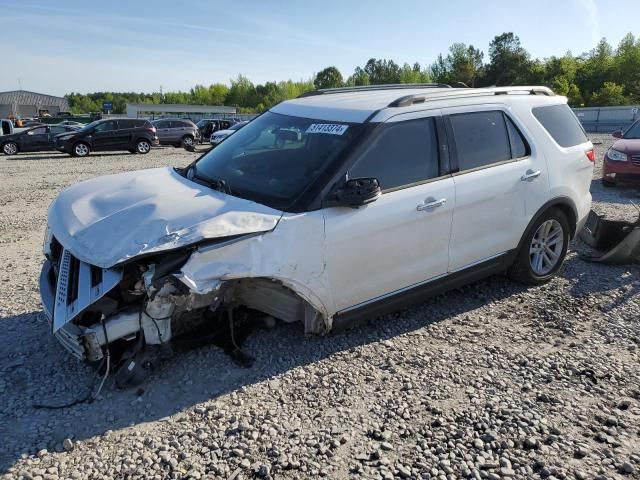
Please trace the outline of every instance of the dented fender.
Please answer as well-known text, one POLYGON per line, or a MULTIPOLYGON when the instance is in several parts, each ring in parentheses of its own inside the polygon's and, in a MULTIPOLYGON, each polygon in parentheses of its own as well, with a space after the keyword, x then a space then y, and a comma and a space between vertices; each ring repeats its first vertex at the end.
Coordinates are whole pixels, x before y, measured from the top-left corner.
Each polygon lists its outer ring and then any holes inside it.
POLYGON ((316 309, 323 317, 328 331, 331 326, 331 321, 334 311, 330 296, 326 264, 324 221, 321 212, 310 212, 302 214, 284 214, 275 230, 226 244, 198 248, 175 276, 196 293, 204 294, 220 288, 225 282, 250 278, 262 278, 274 280, 289 288, 316 309))

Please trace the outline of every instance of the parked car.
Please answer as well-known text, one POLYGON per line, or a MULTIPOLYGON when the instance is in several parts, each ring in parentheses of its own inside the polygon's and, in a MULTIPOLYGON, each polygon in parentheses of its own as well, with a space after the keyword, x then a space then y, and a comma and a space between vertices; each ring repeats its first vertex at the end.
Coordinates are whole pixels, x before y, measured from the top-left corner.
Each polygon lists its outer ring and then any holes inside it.
POLYGON ((77 127, 52 125, 51 126, 43 125, 20 130, 12 134, 6 135, 0 137, 0 147, 5 155, 14 155, 20 152, 24 152, 47 151, 55 149, 55 137, 60 134, 71 133, 77 131, 77 127))
POLYGON ((183 119, 159 119, 151 123, 156 127, 158 137, 161 145, 172 145, 176 147, 183 146, 193 146, 195 142, 200 140, 200 133, 198 127, 192 121, 183 119))
POLYGON ((620 130, 613 133, 613 136, 618 139, 606 152, 603 159, 602 180, 603 186, 610 187, 614 186, 618 183, 627 182, 637 182, 640 178, 640 119, 630 126, 624 131, 620 130))
POLYGON ((213 133, 210 137, 210 143, 215 146, 219 144, 223 140, 229 136, 233 134, 238 130, 246 125, 249 121, 243 121, 233 125, 227 129, 217 131, 213 133))
POLYGON ((74 156, 81 157, 87 156, 91 152, 126 150, 133 153, 147 154, 153 145, 159 145, 156 129, 148 120, 132 119, 104 119, 95 121, 85 126, 76 132, 56 137, 56 149, 74 156))
POLYGON ((221 130, 227 129, 231 127, 236 122, 232 120, 210 119, 202 119, 196 124, 199 129, 201 141, 205 141, 211 137, 212 133, 221 130))
POLYGON ((497 272, 508 271, 511 278, 531 285, 549 281, 562 265, 569 241, 586 221, 591 205, 590 187, 594 161, 593 146, 564 98, 544 87, 446 88, 405 85, 327 90, 277 104, 186 168, 159 168, 94 178, 64 190, 49 207, 40 288, 42 303, 55 335, 76 357, 96 362, 108 354, 125 375, 145 364, 153 365, 160 351, 186 331, 203 327, 209 336, 231 330, 248 315, 268 315, 285 322, 300 322, 307 333, 323 334, 497 272), (288 132, 284 141, 277 141, 278 132, 288 132))

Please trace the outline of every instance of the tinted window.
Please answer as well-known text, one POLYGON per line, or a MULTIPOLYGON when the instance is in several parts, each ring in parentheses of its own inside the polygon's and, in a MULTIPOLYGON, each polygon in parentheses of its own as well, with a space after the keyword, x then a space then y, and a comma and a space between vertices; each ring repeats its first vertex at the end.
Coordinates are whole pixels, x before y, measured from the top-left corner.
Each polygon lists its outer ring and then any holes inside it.
POLYGON ((511 150, 506 125, 502 112, 496 111, 487 111, 450 115, 456 146, 459 170, 462 171, 485 166, 511 159, 511 150))
POLYGON ((64 127, 58 126, 52 126, 50 129, 51 134, 59 134, 64 133, 68 130, 64 127))
POLYGON ((563 147, 570 147, 584 143, 588 141, 584 130, 576 117, 569 107, 564 104, 532 108, 533 114, 552 137, 559 146, 563 147))
POLYGON ((30 131, 32 135, 42 135, 47 133, 46 130, 47 130, 46 127, 39 127, 41 128, 36 128, 30 131))
POLYGON ((98 124, 95 128, 95 132, 102 132, 116 130, 117 126, 115 121, 109 121, 98 124))
POLYGON ((164 121, 159 121, 155 122, 155 124, 156 128, 161 129, 169 128, 170 127, 170 123, 171 122, 167 121, 162 120, 164 121))
POLYGON ((171 121, 171 128, 184 128, 189 127, 189 124, 183 121, 171 121))
POLYGON ((137 125, 138 121, 136 120, 131 120, 122 119, 118 120, 118 127, 120 130, 125 129, 135 128, 137 125))
POLYGON ((438 146, 434 118, 427 118, 387 124, 381 127, 380 131, 374 133, 373 138, 369 141, 365 150, 349 172, 349 178, 377 178, 383 190, 393 188, 427 180, 438 176, 438 146))
POLYGON ((509 136, 511 143, 511 148, 512 158, 521 158, 529 155, 530 151, 529 147, 520 131, 514 124, 512 120, 506 115, 505 118, 507 125, 509 136))

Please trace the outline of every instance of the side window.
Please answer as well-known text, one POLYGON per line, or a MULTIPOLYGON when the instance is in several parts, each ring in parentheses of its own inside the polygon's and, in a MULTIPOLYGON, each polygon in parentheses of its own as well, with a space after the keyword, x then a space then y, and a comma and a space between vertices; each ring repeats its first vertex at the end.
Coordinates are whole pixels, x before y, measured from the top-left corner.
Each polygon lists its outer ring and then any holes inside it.
POLYGON ((115 121, 107 121, 96 126, 95 128, 95 132, 103 132, 115 130, 117 128, 116 123, 115 121))
POLYGON ((558 104, 549 106, 537 107, 532 109, 533 114, 555 141, 559 145, 565 148, 579 145, 588 141, 584 129, 575 115, 568 105, 564 104, 558 104))
POLYGON ((64 127, 58 126, 52 126, 50 129, 50 133, 54 135, 64 133, 67 131, 64 127))
POLYGON ((499 111, 487 111, 485 112, 474 112, 450 115, 450 119, 456 146, 459 170, 463 171, 477 168, 512 159, 509 138, 503 113, 499 111))
POLYGON ((517 127, 509 117, 505 115, 505 120, 507 124, 507 127, 511 144, 512 158, 516 159, 524 157, 530 155, 530 148, 522 134, 517 127))
POLYGON ((380 127, 380 131, 375 133, 365 150, 348 173, 349 178, 377 178, 383 190, 390 189, 424 181, 438 177, 439 173, 438 143, 434 118, 419 119, 385 124, 380 127))
POLYGON ((162 129, 169 128, 170 122, 168 121, 166 121, 162 120, 164 121, 159 121, 155 123, 156 128, 158 129, 162 129))
POLYGON ((118 121, 118 129, 121 130, 127 129, 134 128, 135 124, 134 120, 129 120, 121 119, 119 120, 118 121))
POLYGON ((171 121, 171 128, 182 128, 186 127, 186 126, 185 122, 179 121, 171 121))
POLYGON ((47 133, 47 128, 45 127, 38 127, 40 128, 36 128, 30 131, 32 135, 43 135, 47 133))

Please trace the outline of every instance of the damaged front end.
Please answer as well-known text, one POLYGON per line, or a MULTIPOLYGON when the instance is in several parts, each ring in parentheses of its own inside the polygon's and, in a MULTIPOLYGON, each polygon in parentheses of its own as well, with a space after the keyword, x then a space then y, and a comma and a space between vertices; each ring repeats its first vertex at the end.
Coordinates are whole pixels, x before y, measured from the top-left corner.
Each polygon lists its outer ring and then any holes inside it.
POLYGON ((640 262, 640 213, 637 220, 633 222, 618 220, 611 220, 599 215, 592 210, 583 229, 580 233, 580 237, 583 241, 596 250, 597 254, 585 254, 581 257, 588 261, 610 264, 623 264, 640 262))
MULTIPOLYGON (((176 348, 180 350, 211 343, 223 347, 235 360, 246 366, 251 360, 238 346, 251 327, 274 323, 274 318, 286 322, 302 321, 307 329, 316 327, 323 317, 298 295, 278 281, 265 278, 238 278, 218 281, 212 288, 202 291, 191 288, 180 270, 199 248, 194 246, 171 252, 141 257, 111 268, 100 268, 78 259, 50 235, 45 248, 46 260, 41 273, 40 286, 43 305, 54 335, 63 346, 78 359, 99 364, 108 355, 116 371, 116 381, 120 387, 139 383, 164 359, 170 356, 176 348)), ((228 240, 218 239, 220 245, 229 244, 228 240)))

